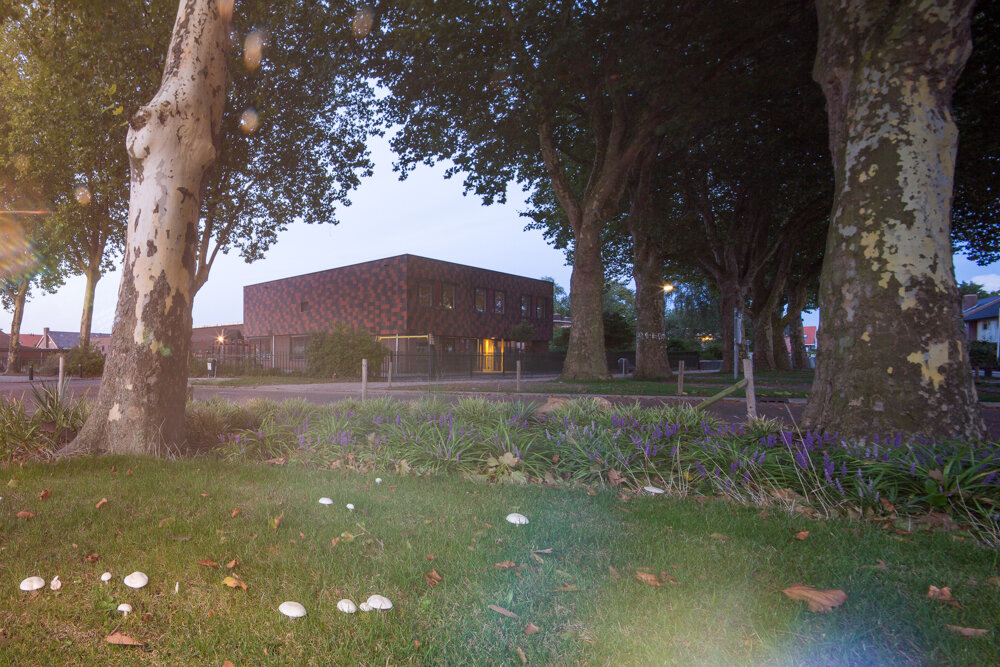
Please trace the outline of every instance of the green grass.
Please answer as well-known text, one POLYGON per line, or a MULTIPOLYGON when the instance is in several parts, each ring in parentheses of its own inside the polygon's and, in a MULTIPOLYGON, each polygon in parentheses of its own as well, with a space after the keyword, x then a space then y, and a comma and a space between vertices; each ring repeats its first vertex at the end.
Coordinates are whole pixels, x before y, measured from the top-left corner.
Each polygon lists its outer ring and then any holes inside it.
POLYGON ((970 537, 939 532, 892 535, 870 523, 835 520, 827 523, 717 500, 637 497, 583 488, 476 484, 454 476, 391 476, 375 486, 374 474, 255 464, 226 464, 213 459, 169 460, 91 458, 3 468, 0 493, 0 664, 191 665, 248 664, 520 664, 519 648, 531 664, 995 664, 1000 658, 1000 588, 987 580, 997 575, 997 553, 978 547, 970 537), (827 614, 812 613, 779 592, 794 583, 845 590, 847 603, 827 614), (334 608, 342 596, 359 602, 378 591, 393 600, 393 610, 346 616, 334 608), (223 564, 238 557, 237 574, 247 583, 247 592, 220 585, 228 570, 197 565, 205 557, 223 564), (19 592, 20 579, 35 574, 64 581, 61 591, 19 592), (633 577, 639 568, 671 574, 681 585, 652 587, 633 577), (147 645, 144 649, 110 646, 103 638, 116 628, 147 645), (926 599, 929 585, 950 586, 961 608, 926 599), (137 592, 123 587, 121 577, 137 568, 149 574, 151 584, 137 592), (304 619, 286 619, 275 610, 283 600, 298 600, 309 610, 304 619), (946 629, 945 624, 989 629, 987 636, 968 640, 946 629), (518 528, 503 521, 512 510, 528 515, 532 523, 518 528), (112 610, 125 600, 136 610, 125 619, 112 610), (486 608, 494 603, 521 617, 509 619, 486 608), (431 588, 423 577, 434 568, 443 579, 431 588), (115 574, 110 586, 98 581, 105 569, 115 574), (518 568, 498 571, 493 564, 510 560, 518 568), (530 621, 541 629, 530 637, 522 631, 530 621), (34 519, 15 519, 19 510, 35 511, 34 519), (811 531, 805 542, 791 538, 799 530, 811 531), (316 502, 323 494, 335 500, 329 508, 316 502), (330 544, 347 531, 357 539, 330 544), (90 552, 101 555, 96 564, 84 561, 90 552))

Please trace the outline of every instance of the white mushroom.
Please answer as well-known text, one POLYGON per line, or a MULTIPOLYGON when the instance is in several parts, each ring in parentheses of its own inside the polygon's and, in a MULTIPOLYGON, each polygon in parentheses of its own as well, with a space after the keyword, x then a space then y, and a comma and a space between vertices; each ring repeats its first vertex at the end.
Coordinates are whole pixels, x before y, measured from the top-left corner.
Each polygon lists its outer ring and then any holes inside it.
POLYGON ((135 589, 141 588, 147 585, 148 581, 147 575, 141 572, 136 571, 124 578, 123 582, 128 586, 135 589))
POLYGON ((20 590, 25 591, 34 591, 43 588, 45 585, 45 580, 38 576, 33 576, 25 579, 20 583, 20 590))
POLYGON ((344 613, 351 614, 355 613, 357 611, 357 607, 353 601, 349 599, 341 599, 337 604, 337 609, 344 613))
POLYGON ((331 498, 327 497, 321 497, 318 502, 321 504, 325 505, 329 505, 333 504, 333 500, 331 498))
POLYGON ((112 574, 109 572, 105 572, 100 576, 101 581, 107 583, 112 578, 112 574))
POLYGON ((117 611, 122 612, 126 617, 128 613, 132 612, 132 606, 127 603, 122 603, 117 607, 117 611))
POLYGON ((664 490, 660 488, 655 486, 650 485, 643 487, 643 490, 651 494, 656 495, 663 494, 664 490))
POLYGON ((529 523, 528 518, 521 514, 517 513, 512 513, 506 516, 506 521, 515 525, 525 525, 529 523))
POLYGON ((381 479, 383 478, 376 478, 375 481, 376 484, 381 484, 383 480, 381 479))
POLYGON ((175 586, 174 593, 177 594, 178 594, 179 590, 179 581, 177 581, 176 583, 175 581, 175 586))
POLYGON ((349 503, 346 506, 346 507, 349 511, 353 511, 355 508, 355 506, 353 504, 349 503))
POLYGON ((372 609, 370 605, 366 602, 362 602, 359 606, 359 609, 363 612, 370 612, 372 609))
POLYGON ((50 589, 54 591, 61 589, 62 583, 59 579, 59 577, 57 574, 50 583, 50 589))
POLYGON ((306 611, 303 605, 297 602, 291 601, 284 601, 278 608, 279 612, 287 616, 294 618, 302 617, 306 615, 306 611))
POLYGON ((371 609, 384 610, 392 609, 392 602, 387 598, 381 595, 375 594, 368 597, 367 604, 371 609))

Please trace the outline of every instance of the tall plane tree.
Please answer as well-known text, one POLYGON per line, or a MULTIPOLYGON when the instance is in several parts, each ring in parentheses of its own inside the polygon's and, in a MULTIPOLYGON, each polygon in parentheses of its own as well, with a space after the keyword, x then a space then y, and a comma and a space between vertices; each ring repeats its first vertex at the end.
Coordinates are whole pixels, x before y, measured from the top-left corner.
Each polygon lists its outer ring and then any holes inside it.
POLYGON ((209 0, 182 0, 179 6, 160 89, 151 101, 130 118, 127 144, 131 165, 130 196, 124 267, 111 343, 102 385, 93 412, 68 451, 102 449, 110 452, 161 453, 164 447, 183 440, 188 348, 190 343, 192 286, 194 281, 198 222, 205 184, 220 150, 232 2, 209 0))
POLYGON ((820 289, 822 319, 816 376, 804 417, 809 426, 855 436, 884 432, 976 439, 984 433, 964 340, 949 237, 957 132, 950 108, 951 95, 971 49, 970 22, 974 0, 927 0, 923 2, 899 2, 892 0, 818 0, 820 34, 814 74, 826 97, 835 181, 835 196, 820 289))

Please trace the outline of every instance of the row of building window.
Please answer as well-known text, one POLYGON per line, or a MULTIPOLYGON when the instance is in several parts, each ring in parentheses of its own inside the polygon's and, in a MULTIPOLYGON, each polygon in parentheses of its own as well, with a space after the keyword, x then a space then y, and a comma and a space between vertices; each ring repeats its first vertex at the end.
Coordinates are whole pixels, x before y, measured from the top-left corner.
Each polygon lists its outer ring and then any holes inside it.
MULTIPOLYGON (((418 303, 420 307, 429 308, 436 306, 447 309, 454 309, 456 305, 456 285, 449 283, 442 283, 437 304, 434 303, 434 293, 433 284, 428 282, 418 284, 418 303)), ((497 290, 492 291, 492 299, 488 300, 487 290, 483 288, 473 288, 473 307, 476 312, 481 313, 491 312, 495 314, 504 314, 506 310, 506 297, 505 292, 497 290)), ((546 309, 546 297, 534 296, 532 305, 532 297, 528 295, 522 295, 520 299, 520 314, 523 319, 533 318, 539 320, 545 319, 546 309)))

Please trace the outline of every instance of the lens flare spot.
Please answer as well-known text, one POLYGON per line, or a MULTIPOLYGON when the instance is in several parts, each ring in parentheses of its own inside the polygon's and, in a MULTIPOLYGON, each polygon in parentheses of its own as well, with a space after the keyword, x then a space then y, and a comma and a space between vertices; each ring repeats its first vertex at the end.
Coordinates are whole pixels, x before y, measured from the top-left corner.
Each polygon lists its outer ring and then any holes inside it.
POLYGON ((252 108, 248 108, 242 113, 240 121, 240 128, 245 134, 249 135, 255 132, 259 125, 259 114, 252 108))
POLYGON ((82 206, 87 206, 91 200, 91 191, 85 186, 80 185, 74 190, 74 196, 77 202, 82 206))
POLYGON ((358 9, 351 21, 351 31, 355 38, 359 40, 364 39, 370 32, 372 28, 374 20, 374 13, 371 7, 365 6, 358 9))
POLYGON ((18 280, 24 277, 30 277, 37 272, 39 264, 33 245, 26 235, 22 226, 14 220, 0 214, 0 279, 18 280))
POLYGON ((267 45, 267 36, 265 32, 259 29, 255 29, 248 34, 244 41, 244 50, 243 57, 245 66, 252 71, 257 69, 262 62, 264 49, 267 45))

